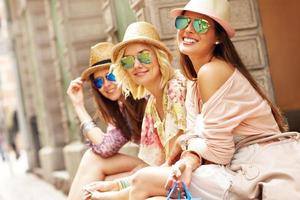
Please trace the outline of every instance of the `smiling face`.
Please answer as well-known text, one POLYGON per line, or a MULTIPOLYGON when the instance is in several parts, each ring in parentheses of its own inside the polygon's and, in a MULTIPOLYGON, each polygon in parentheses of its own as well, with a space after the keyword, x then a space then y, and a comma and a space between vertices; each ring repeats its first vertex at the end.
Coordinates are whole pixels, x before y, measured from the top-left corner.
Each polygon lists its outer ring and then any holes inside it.
POLYGON ((187 27, 178 31, 177 35, 177 39, 180 52, 188 56, 205 56, 212 53, 215 46, 215 41, 216 43, 217 39, 215 32, 215 26, 214 21, 210 18, 204 15, 188 11, 184 12, 184 16, 188 17, 192 20, 191 21, 187 27), (196 18, 203 19, 207 21, 209 25, 208 31, 204 33, 197 33, 194 28, 193 25, 193 20, 196 18))
POLYGON ((101 88, 97 90, 105 97, 113 101, 117 101, 121 96, 122 93, 120 88, 117 87, 117 83, 114 81, 109 81, 107 78, 107 74, 109 73, 109 69, 108 68, 104 69, 97 71, 93 74, 94 78, 94 79, 101 78, 103 79, 103 84, 101 88))
POLYGON ((157 57, 153 49, 148 45, 141 43, 134 43, 129 45, 128 45, 125 50, 123 58, 129 56, 133 56, 134 58, 134 62, 133 67, 125 69, 127 72, 129 76, 136 84, 145 86, 150 85, 154 82, 160 81, 161 77, 161 73, 160 71, 158 62, 157 57), (139 59, 143 57, 143 53, 145 56, 147 53, 150 57, 149 59, 145 59, 144 63, 143 60, 144 59, 139 59))

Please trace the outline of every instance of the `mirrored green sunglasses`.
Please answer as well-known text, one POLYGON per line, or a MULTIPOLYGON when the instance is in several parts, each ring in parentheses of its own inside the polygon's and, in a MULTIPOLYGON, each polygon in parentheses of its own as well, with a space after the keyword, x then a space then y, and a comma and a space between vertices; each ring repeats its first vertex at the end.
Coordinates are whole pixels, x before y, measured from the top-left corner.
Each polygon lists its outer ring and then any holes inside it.
POLYGON ((127 70, 132 68, 133 67, 134 67, 136 57, 140 63, 145 64, 151 64, 152 62, 152 60, 150 52, 146 50, 145 50, 141 52, 140 52, 135 56, 131 55, 127 56, 124 56, 121 60, 121 65, 127 70))
POLYGON ((193 26, 196 32, 199 33, 205 33, 207 32, 210 25, 209 25, 208 21, 204 19, 198 18, 191 19, 190 17, 184 16, 177 16, 175 20, 175 25, 176 29, 181 30, 187 28, 191 21, 193 21, 193 26))

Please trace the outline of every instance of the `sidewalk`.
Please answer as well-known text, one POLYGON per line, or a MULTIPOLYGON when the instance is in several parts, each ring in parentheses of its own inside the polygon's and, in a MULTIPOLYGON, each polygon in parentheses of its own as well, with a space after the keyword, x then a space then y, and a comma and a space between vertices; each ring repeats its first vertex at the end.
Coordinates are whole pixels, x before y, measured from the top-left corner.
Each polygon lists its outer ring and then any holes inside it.
POLYGON ((4 161, 0 160, 0 200, 41 200, 39 199, 46 200, 66 200, 65 195, 61 192, 57 190, 51 185, 39 178, 32 174, 24 173, 27 169, 27 161, 25 153, 21 152, 21 157, 17 160, 15 159, 13 154, 9 156, 9 160, 4 161))

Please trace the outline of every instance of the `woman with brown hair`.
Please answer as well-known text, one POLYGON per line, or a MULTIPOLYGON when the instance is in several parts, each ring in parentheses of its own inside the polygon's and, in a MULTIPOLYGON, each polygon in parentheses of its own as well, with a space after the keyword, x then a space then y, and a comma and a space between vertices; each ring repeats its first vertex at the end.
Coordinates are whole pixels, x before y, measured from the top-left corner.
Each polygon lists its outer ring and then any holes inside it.
POLYGON ((113 44, 107 42, 103 42, 91 47, 90 60, 90 66, 84 71, 80 77, 71 82, 67 92, 71 100, 81 123, 80 127, 83 135, 89 142, 91 149, 84 154, 71 187, 68 199, 72 200, 83 199, 83 186, 93 181, 103 180, 109 176, 117 177, 121 172, 126 174, 146 164, 138 158, 117 153, 120 148, 129 141, 139 143, 140 137, 142 120, 146 103, 145 99, 138 100, 134 100, 130 94, 126 99, 122 94, 121 90, 117 85, 115 75, 109 71, 111 60, 110 58, 113 44), (97 113, 102 120, 108 125, 106 133, 96 126, 91 117, 85 109, 83 95, 83 85, 84 81, 90 81, 94 99, 97 105, 98 109, 97 113))
MULTIPOLYGON (((184 8, 172 10, 171 14, 175 17, 175 26, 177 30, 177 41, 180 54, 181 66, 184 76, 188 78, 186 103, 188 131, 176 141, 175 148, 168 161, 169 166, 175 162, 172 168, 144 168, 138 171, 139 175, 134 178, 131 194, 131 199, 140 200, 156 196, 165 196, 169 188, 179 185, 180 191, 182 182, 186 184, 194 198, 200 197, 206 200, 233 199, 300 199, 300 146, 299 142, 300 134, 296 132, 285 132, 287 127, 281 114, 278 109, 266 96, 252 77, 241 60, 230 39, 236 33, 229 23, 229 2, 225 0, 190 0, 184 8), (156 184, 147 182, 149 178, 156 180, 156 184), (182 157, 177 161, 178 156, 182 157)), ((165 199, 165 197, 156 197, 152 199, 165 199)))

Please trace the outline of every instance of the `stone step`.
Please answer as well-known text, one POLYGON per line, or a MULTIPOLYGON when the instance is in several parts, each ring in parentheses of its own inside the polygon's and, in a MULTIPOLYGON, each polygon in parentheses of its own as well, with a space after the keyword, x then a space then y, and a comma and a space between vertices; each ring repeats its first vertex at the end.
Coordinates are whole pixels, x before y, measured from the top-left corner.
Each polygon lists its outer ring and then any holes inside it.
POLYGON ((53 180, 53 185, 59 190, 60 190, 67 195, 69 191, 70 185, 70 178, 69 174, 66 170, 62 170, 60 171, 56 171, 52 172, 53 180))

